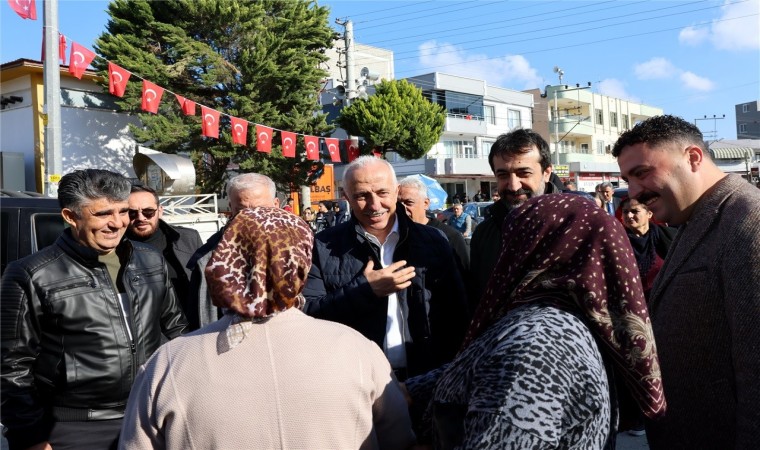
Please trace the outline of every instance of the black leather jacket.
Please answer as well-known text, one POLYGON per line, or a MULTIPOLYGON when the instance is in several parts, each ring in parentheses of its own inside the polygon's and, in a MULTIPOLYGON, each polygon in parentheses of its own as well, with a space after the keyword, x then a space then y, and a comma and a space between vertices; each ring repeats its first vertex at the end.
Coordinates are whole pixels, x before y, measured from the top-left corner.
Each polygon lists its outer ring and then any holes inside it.
POLYGON ((161 344, 163 335, 172 339, 184 332, 186 325, 169 279, 166 265, 162 255, 150 246, 124 239, 115 250, 124 263, 119 276, 128 297, 128 312, 124 312, 106 266, 98 261, 96 252, 77 243, 67 229, 53 245, 9 265, 2 279, 2 300, 0 308, 2 323, 2 421, 8 428, 8 437, 11 447, 23 447, 45 441, 54 421, 111 419, 121 417, 137 370, 161 344))

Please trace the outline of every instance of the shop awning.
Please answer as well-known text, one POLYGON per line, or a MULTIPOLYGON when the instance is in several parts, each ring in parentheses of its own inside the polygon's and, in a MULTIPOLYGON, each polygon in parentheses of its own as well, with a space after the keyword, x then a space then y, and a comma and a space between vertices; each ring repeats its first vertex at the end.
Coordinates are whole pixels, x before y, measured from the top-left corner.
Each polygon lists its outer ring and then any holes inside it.
POLYGON ((714 159, 745 159, 749 153, 751 159, 754 152, 753 148, 743 147, 722 147, 720 148, 711 148, 710 151, 714 159))

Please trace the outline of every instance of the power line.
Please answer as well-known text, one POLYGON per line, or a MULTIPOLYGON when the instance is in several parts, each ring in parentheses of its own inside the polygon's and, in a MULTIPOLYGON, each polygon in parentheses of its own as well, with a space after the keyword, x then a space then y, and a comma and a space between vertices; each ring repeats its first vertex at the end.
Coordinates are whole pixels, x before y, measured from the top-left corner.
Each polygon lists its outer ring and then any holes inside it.
MULTIPOLYGON (((430 14, 430 10, 424 11, 420 11, 423 15, 416 17, 410 17, 398 20, 398 18, 394 16, 395 20, 387 23, 381 23, 365 27, 365 29, 378 28, 376 27, 386 26, 389 24, 394 24, 416 20, 422 17, 428 18, 429 17, 438 16, 442 14, 446 14, 463 10, 472 9, 468 6, 462 8, 439 12, 430 14)), ((453 3, 453 6, 458 6, 463 4, 476 3, 482 3, 478 0, 474 0, 467 2, 453 3)), ((504 3, 500 0, 499 0, 483 4, 488 5, 500 3, 504 3)), ((448 9, 448 6, 442 6, 437 8, 433 8, 433 10, 439 10, 448 9)))
MULTIPOLYGON (((434 2, 434 0, 430 0, 421 2, 413 3, 406 3, 402 5, 378 10, 354 14, 351 16, 354 17, 363 16, 401 9, 425 4, 434 2)), ((362 22, 356 22, 359 23, 364 23, 362 22)))

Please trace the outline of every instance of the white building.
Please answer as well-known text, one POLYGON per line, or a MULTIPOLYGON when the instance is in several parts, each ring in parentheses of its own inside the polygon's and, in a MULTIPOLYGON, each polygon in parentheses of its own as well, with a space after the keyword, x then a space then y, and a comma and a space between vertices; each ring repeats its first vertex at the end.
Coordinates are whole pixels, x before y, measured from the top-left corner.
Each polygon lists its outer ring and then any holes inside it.
MULTIPOLYGON (((115 98, 95 84, 96 74, 91 71, 86 71, 81 80, 74 78, 65 66, 61 68, 62 174, 78 169, 101 168, 121 173, 130 178, 136 177, 131 163, 135 152, 135 142, 129 131, 129 124, 140 124, 138 117, 117 112, 115 98)), ((43 74, 43 64, 38 61, 20 59, 0 65, 0 91, 2 98, 2 106, 0 110, 0 151, 23 159, 23 180, 24 190, 43 192, 45 129, 43 74)))
POLYGON ((527 93, 490 85, 482 80, 435 72, 406 79, 421 89, 425 97, 444 108, 446 116, 443 132, 439 142, 421 159, 406 161, 391 154, 389 158, 399 177, 420 173, 436 178, 451 196, 464 193, 471 197, 479 190, 490 195, 495 186, 495 178, 488 162, 488 156, 491 146, 498 136, 516 128, 530 128, 532 123, 533 96, 527 93))
POLYGON ((536 99, 536 112, 534 129, 540 132, 550 143, 555 169, 563 180, 571 179, 577 183, 578 189, 593 192, 595 186, 603 181, 620 183, 619 168, 611 153, 611 149, 621 133, 643 120, 663 113, 663 109, 595 93, 588 86, 547 85, 545 92, 536 99))

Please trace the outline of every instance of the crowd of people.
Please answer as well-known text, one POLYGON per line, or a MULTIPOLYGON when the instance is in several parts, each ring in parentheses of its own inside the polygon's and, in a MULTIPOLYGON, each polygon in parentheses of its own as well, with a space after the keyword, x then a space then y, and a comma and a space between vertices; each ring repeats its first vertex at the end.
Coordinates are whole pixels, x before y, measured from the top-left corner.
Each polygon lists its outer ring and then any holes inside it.
POLYGON ((426 186, 415 178, 397 179, 392 164, 373 156, 358 157, 344 169, 344 200, 295 211, 292 200, 280 207, 274 182, 263 174, 247 173, 232 178, 227 186, 231 217, 225 226, 203 243, 196 231, 166 224, 156 191, 107 170, 87 169, 64 174, 59 186, 60 211, 68 227, 54 244, 9 265, 2 278, 1 413, 10 449, 211 448, 464 449, 511 448, 614 449, 617 433, 645 424, 650 449, 755 449, 760 422, 760 191, 740 177, 723 173, 710 158, 698 128, 680 118, 658 115, 622 133, 613 150, 629 190, 622 202, 612 195, 612 186, 601 185, 597 204, 554 183, 548 143, 532 130, 516 129, 497 138, 488 158, 497 186, 486 220, 473 229, 457 212, 447 226, 426 213, 430 203, 426 186), (472 233, 469 249, 462 233, 472 233))

